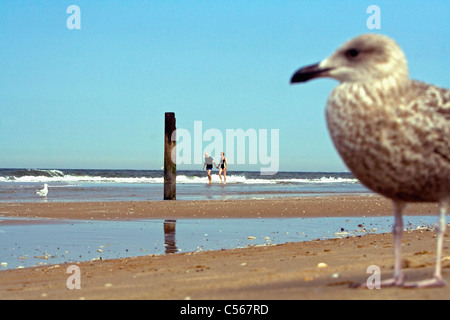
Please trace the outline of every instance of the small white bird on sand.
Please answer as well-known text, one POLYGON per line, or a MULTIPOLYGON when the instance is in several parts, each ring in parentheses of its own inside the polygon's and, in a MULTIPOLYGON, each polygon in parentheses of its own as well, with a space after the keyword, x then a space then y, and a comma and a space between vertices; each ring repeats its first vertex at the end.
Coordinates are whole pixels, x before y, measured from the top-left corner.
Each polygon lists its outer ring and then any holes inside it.
POLYGON ((341 82, 329 96, 326 108, 326 113, 328 128, 336 148, 347 166, 360 181, 369 188, 391 199, 395 208, 394 240, 395 254, 394 277, 381 283, 382 286, 425 287, 447 285, 441 274, 441 256, 446 225, 446 214, 450 207, 450 90, 409 79, 407 61, 402 51, 395 41, 385 36, 374 34, 365 34, 348 41, 329 57, 319 63, 302 68, 292 76, 291 83, 298 83, 321 77, 331 77, 341 82), (438 202, 440 206, 440 217, 437 229, 437 256, 435 272, 432 279, 406 284, 401 264, 401 239, 403 228, 402 213, 407 202, 438 202))
POLYGON ((44 188, 36 191, 36 194, 41 197, 47 197, 48 191, 48 185, 46 182, 44 185, 44 188))

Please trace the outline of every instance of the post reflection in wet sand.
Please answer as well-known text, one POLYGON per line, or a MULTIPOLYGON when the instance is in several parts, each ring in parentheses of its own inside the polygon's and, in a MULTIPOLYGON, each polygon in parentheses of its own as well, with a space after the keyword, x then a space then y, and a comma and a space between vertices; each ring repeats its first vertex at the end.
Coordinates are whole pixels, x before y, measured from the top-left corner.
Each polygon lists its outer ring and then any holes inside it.
POLYGON ((172 253, 176 253, 178 250, 176 246, 176 220, 165 220, 164 223, 164 237, 165 253, 168 254, 172 253))

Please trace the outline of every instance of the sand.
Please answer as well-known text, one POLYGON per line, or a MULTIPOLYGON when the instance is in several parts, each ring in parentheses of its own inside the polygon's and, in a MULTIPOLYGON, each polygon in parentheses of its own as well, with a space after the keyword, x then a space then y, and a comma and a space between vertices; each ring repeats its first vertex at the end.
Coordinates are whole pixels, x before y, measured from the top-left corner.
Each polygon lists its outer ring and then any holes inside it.
MULTIPOLYGON (((282 198, 251 200, 222 200, 200 201, 159 201, 137 202, 88 202, 66 203, 0 203, 0 216, 7 216, 67 219, 116 220, 141 219, 226 218, 278 218, 301 217, 343 217, 366 216, 393 216, 393 208, 390 200, 376 195, 360 195, 343 196, 304 197, 296 198, 282 198)), ((404 215, 438 215, 438 204, 418 203, 409 205, 404 215)))
MULTIPOLYGON (((65 264, 0 271, 0 299, 226 299, 379 299, 450 299, 450 287, 415 290, 398 288, 386 288, 375 290, 349 288, 350 284, 366 281, 369 276, 366 269, 372 265, 379 266, 382 279, 393 275, 393 252, 392 233, 375 235, 369 234, 359 237, 292 243, 227 250, 140 257, 82 262, 76 264, 80 269, 81 289, 68 290, 66 283, 69 276, 66 271, 70 264, 65 264)), ((392 208, 389 201, 379 196, 341 196, 254 200, 216 201, 179 201, 103 203, 89 202, 76 203, 0 204, 0 216, 41 217, 79 219, 118 219, 122 220, 149 218, 241 218, 357 216, 392 216, 392 208)), ((435 262, 435 232, 431 230, 405 231, 403 242, 405 272, 408 280, 417 280, 429 277, 433 274, 435 262)), ((424 215, 437 213, 437 204, 413 204, 408 209, 406 215, 424 215)), ((450 283, 450 261, 449 238, 446 234, 444 248, 443 275, 450 283)))

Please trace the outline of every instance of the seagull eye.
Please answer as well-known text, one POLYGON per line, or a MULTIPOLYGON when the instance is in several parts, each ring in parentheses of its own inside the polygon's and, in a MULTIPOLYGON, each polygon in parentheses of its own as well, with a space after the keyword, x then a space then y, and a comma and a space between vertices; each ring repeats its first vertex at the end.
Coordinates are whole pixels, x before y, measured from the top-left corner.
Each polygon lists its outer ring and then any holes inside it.
POLYGON ((352 48, 353 49, 349 49, 346 53, 346 56, 350 58, 354 58, 358 56, 360 52, 358 49, 352 48))

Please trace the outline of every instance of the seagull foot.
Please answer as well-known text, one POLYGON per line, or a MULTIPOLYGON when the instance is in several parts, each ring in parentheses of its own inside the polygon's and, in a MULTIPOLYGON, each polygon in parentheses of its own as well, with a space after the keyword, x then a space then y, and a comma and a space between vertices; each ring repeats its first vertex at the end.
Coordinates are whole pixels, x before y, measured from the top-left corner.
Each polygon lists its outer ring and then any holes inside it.
POLYGON ((431 279, 414 282, 407 282, 402 286, 405 288, 427 288, 438 287, 442 287, 447 285, 447 282, 441 277, 436 276, 431 279))
MULTIPOLYGON (((400 287, 404 286, 405 282, 404 281, 404 277, 402 276, 397 278, 392 278, 381 281, 379 285, 380 285, 380 288, 394 287, 395 286, 400 287)), ((368 289, 369 287, 366 281, 362 283, 358 283, 350 285, 351 288, 363 288, 368 289)))

